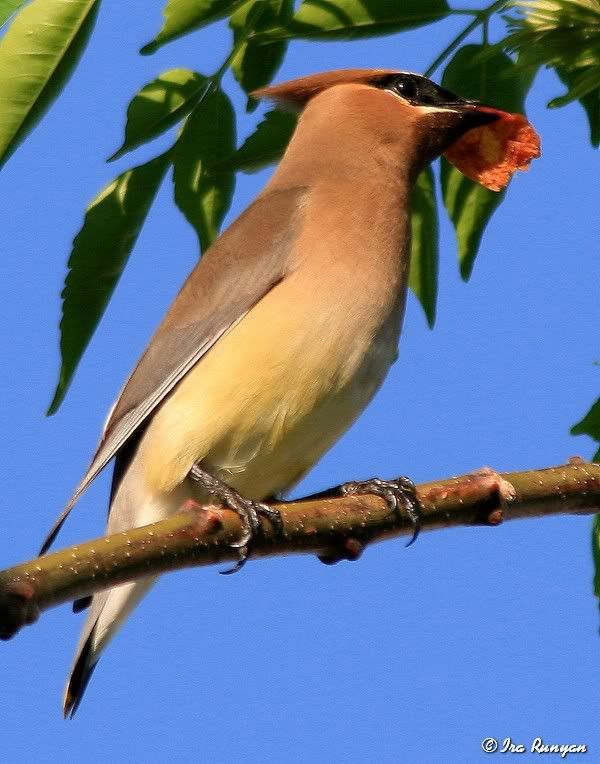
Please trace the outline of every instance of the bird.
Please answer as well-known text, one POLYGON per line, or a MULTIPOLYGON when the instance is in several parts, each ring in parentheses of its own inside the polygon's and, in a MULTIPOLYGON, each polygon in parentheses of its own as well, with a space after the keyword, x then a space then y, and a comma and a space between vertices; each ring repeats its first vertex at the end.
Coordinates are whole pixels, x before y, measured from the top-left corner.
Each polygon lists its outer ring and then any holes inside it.
MULTIPOLYGON (((406 302, 410 254, 410 198, 418 173, 467 132, 497 120, 498 114, 447 90, 422 75, 389 69, 349 69, 310 75, 257 91, 254 95, 299 112, 297 127, 277 168, 256 199, 204 253, 179 292, 112 408, 90 467, 43 545, 45 553, 78 498, 106 465, 115 459, 107 528, 109 534, 155 522, 176 512, 190 498, 204 504, 214 495, 241 514, 247 529, 239 544, 243 562, 263 515, 277 526, 278 512, 263 503, 292 488, 352 424, 380 387, 396 356, 406 302)), ((64 715, 73 717, 100 656, 121 625, 156 579, 150 576, 94 595, 75 604, 75 610, 90 605, 64 694, 64 715)), ((375 492, 383 481, 368 484, 375 492)))

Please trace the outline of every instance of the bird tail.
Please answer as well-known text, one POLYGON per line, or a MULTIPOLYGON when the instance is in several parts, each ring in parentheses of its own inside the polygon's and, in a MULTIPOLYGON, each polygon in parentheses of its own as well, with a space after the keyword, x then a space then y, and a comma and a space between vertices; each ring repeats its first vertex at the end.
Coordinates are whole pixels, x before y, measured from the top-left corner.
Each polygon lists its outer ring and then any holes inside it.
MULTIPOLYGON (((63 708, 65 717, 72 717, 79 706, 88 683, 102 653, 128 616, 156 580, 156 576, 148 576, 77 601, 74 606, 75 612, 89 606, 89 610, 65 689, 63 708)), ((146 525, 164 518, 176 511, 181 502, 179 496, 159 497, 149 495, 140 468, 133 446, 130 451, 125 450, 117 455, 115 467, 107 530, 109 534, 121 532, 130 528, 146 525)))
POLYGON ((157 577, 148 577, 132 583, 124 584, 111 590, 94 595, 66 685, 63 702, 63 710, 65 718, 72 718, 80 703, 88 683, 102 653, 112 638, 134 608, 150 588, 157 577))

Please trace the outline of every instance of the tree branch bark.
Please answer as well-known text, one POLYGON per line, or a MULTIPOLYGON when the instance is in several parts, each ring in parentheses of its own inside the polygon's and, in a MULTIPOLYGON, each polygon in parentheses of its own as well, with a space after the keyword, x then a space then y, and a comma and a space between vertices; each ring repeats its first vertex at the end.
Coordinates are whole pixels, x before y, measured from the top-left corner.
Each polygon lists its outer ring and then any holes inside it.
MULTIPOLYGON (((9 639, 23 626, 34 622, 45 609, 146 575, 233 560, 237 554, 230 544, 240 537, 242 529, 239 517, 230 510, 212 505, 202 508, 186 506, 179 513, 158 523, 97 539, 44 556, 0 572, 0 639, 9 639)), ((543 469, 500 474, 488 468, 470 474, 416 486, 421 505, 422 531, 460 526, 497 525, 504 521, 558 514, 591 514, 600 512, 600 465, 574 458, 566 465, 543 469)), ((314 553, 326 560, 357 559, 367 543, 412 533, 412 525, 402 512, 390 513, 384 500, 372 495, 331 498, 318 498, 278 504, 284 523, 284 536, 277 536, 267 522, 263 522, 263 536, 252 549, 252 558, 295 553, 314 553)))

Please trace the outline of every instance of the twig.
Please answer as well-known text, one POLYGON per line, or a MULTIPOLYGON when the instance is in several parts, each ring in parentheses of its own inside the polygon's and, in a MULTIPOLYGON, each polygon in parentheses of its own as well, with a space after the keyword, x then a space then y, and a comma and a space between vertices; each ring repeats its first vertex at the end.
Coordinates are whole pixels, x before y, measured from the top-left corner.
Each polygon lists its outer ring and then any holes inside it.
POLYGON ((475 14, 475 18, 460 32, 438 56, 425 72, 425 77, 431 77, 435 71, 461 44, 478 26, 484 24, 485 35, 487 38, 487 26, 489 22, 489 18, 496 12, 502 10, 507 4, 509 0, 497 0, 485 9, 477 11, 469 12, 475 14))
MULTIPOLYGON (((147 575, 232 560, 236 555, 230 545, 242 532, 241 519, 232 511, 219 507, 191 508, 188 504, 181 512, 161 522, 77 545, 0 572, 0 639, 10 639, 22 626, 34 622, 44 609, 147 575)), ((454 478, 422 484, 416 488, 421 505, 422 531, 460 526, 497 525, 503 521, 557 514, 589 514, 600 512, 600 466, 574 457, 567 465, 538 470, 500 474, 488 469, 454 478)), ((263 524, 263 537, 253 548, 252 557, 260 557, 298 553, 313 553, 327 559, 356 559, 368 543, 412 533, 412 527, 404 513, 390 513, 384 501, 376 496, 321 498, 278 504, 284 523, 284 536, 277 536, 267 522, 263 524)))

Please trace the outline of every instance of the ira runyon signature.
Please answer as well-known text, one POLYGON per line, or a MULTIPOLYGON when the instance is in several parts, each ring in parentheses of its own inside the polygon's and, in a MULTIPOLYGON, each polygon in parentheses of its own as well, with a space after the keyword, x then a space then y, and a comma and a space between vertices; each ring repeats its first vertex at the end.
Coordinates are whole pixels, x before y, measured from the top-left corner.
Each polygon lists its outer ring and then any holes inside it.
POLYGON ((530 744, 518 743, 507 737, 502 740, 490 737, 488 737, 482 740, 481 747, 484 752, 489 753, 506 753, 519 754, 526 753, 549 754, 557 754, 564 759, 570 754, 584 754, 588 752, 587 745, 578 743, 565 744, 555 743, 548 743, 539 737, 534 738, 530 744))

